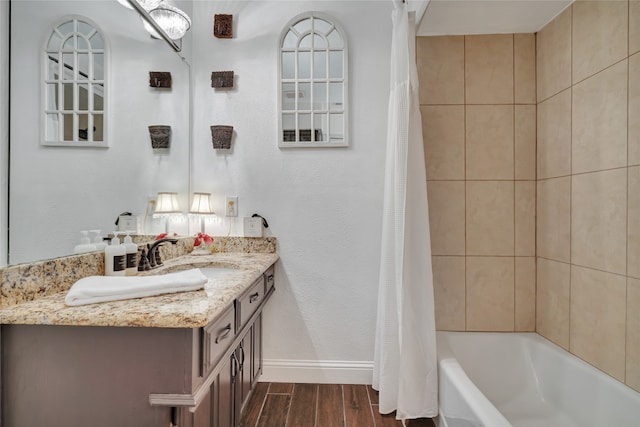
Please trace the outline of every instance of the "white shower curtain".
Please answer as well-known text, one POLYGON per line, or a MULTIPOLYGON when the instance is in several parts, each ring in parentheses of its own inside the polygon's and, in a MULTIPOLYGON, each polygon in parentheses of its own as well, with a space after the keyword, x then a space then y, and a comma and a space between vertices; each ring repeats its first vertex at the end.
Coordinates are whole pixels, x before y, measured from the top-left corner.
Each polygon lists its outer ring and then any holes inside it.
POLYGON ((379 391, 379 411, 386 414, 396 410, 396 419, 410 419, 437 416, 437 371, 433 290, 427 194, 421 119, 418 96, 418 82, 415 55, 415 18, 402 1, 394 0, 392 45, 391 52, 391 88, 389 101, 382 242, 373 379, 373 387, 379 391))

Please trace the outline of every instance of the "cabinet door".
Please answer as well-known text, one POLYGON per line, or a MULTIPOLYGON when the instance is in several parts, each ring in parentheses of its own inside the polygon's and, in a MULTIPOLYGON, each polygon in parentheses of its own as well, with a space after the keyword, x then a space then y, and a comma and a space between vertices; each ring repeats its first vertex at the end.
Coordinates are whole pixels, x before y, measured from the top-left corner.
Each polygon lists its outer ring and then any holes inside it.
POLYGON ((251 341, 251 333, 249 329, 236 350, 236 356, 238 363, 238 370, 236 382, 235 399, 236 408, 235 412, 237 420, 240 420, 240 416, 241 410, 250 391, 251 387, 251 341))
POLYGON ((213 411, 212 413, 213 405, 212 406, 214 394, 213 391, 214 385, 212 385, 209 391, 202 402, 200 404, 193 415, 193 427, 211 427, 212 423, 213 411))
POLYGON ((214 418, 213 427, 231 427, 234 425, 233 408, 234 404, 233 391, 233 356, 227 359, 215 383, 215 388, 216 394, 214 397, 214 418))
POLYGON ((256 320, 252 327, 252 352, 251 375, 251 386, 253 386, 259 377, 262 372, 262 315, 260 314, 256 319, 256 320))

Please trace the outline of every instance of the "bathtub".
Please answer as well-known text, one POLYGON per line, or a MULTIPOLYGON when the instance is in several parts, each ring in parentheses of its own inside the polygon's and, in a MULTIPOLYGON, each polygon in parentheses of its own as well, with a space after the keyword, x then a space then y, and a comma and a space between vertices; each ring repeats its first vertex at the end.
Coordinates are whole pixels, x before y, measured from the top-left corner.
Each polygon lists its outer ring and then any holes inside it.
POLYGON ((519 427, 585 427, 589 426, 608 427, 640 427, 640 394, 535 333, 437 332, 440 414, 436 421, 439 427, 468 427, 475 426, 498 427, 514 426, 519 427))

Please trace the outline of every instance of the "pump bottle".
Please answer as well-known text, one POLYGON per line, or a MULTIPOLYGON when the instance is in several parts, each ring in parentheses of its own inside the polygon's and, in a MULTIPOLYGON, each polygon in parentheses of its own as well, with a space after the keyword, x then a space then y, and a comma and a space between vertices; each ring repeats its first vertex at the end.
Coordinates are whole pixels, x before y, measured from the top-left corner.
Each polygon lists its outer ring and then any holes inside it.
POLYGON ((110 276, 125 276, 126 272, 126 250, 125 246, 121 244, 116 231, 114 232, 114 236, 111 242, 112 243, 105 248, 105 275, 110 276))
POLYGON ((138 271, 137 267, 138 261, 138 246, 132 242, 132 239, 130 235, 130 231, 126 231, 126 237, 125 235, 123 246, 125 247, 126 255, 126 276, 132 276, 137 275, 138 271))

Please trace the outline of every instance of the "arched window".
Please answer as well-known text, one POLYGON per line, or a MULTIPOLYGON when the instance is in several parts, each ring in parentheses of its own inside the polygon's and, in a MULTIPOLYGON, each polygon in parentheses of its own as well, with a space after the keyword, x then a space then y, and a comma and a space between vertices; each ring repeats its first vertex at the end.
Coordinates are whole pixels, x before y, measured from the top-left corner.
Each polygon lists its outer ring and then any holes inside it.
POLYGON ((328 16, 314 12, 309 12, 298 16, 289 22, 281 34, 279 48, 279 131, 278 138, 280 147, 335 147, 348 145, 348 72, 347 43, 343 32, 328 16))
POLYGON ((60 24, 56 25, 47 40, 43 56, 43 111, 42 144, 50 146, 107 147, 107 51, 104 38, 96 25, 85 17, 67 17, 60 24))

